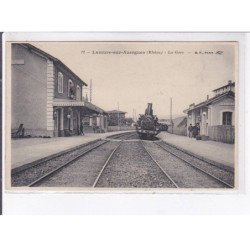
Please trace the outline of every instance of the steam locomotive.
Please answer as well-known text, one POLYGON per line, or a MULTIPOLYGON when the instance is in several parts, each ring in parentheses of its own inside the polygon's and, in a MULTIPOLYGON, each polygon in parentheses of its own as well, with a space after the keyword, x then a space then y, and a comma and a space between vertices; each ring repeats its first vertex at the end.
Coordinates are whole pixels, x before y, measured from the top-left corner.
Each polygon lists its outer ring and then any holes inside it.
POLYGON ((152 103, 148 103, 147 109, 145 110, 145 114, 140 116, 137 122, 136 127, 137 133, 138 133, 140 138, 151 138, 155 136, 160 133, 161 129, 160 130, 161 126, 158 122, 158 117, 153 115, 152 103))

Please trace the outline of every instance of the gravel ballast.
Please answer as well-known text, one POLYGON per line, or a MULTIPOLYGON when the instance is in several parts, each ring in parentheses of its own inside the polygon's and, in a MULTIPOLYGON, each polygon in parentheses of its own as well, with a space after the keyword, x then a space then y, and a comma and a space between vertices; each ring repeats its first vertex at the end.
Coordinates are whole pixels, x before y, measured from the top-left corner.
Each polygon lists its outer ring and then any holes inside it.
POLYGON ((98 145, 100 145, 104 143, 105 142, 100 140, 94 143, 89 144, 77 149, 67 153, 65 153, 52 159, 38 164, 32 167, 26 169, 22 171, 15 174, 12 174, 11 178, 12 186, 14 187, 27 186, 34 181, 49 172, 55 169, 61 165, 80 155, 90 149, 98 145))
POLYGON ((224 169, 222 169, 205 161, 203 161, 199 159, 173 147, 163 142, 159 142, 159 144, 165 148, 170 152, 174 153, 175 154, 179 157, 193 165, 213 175, 232 186, 234 186, 234 174, 224 169))
POLYGON ((63 168, 58 172, 52 175, 48 178, 41 182, 35 186, 50 187, 92 187, 92 186, 101 170, 106 160, 114 149, 119 143, 119 142, 112 141, 107 143, 100 147, 99 147, 85 155, 81 157, 70 165, 63 168))
POLYGON ((176 188, 173 184, 162 171, 152 160, 148 154, 142 146, 140 141, 124 141, 117 150, 104 170, 96 186, 97 187, 122 188, 176 188))

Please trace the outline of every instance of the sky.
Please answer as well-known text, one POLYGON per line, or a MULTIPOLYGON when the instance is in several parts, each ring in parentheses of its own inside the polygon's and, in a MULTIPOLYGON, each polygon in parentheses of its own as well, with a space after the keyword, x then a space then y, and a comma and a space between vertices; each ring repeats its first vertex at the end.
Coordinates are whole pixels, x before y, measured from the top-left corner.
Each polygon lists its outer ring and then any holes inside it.
MULTIPOLYGON (((237 82, 238 78, 237 73, 237 52, 238 48, 237 43, 231 42, 34 42, 33 45, 41 49, 62 61, 66 65, 84 81, 89 85, 91 78, 93 91, 92 102, 105 110, 110 110, 117 109, 119 104, 119 109, 123 111, 127 112, 127 117, 133 117, 133 109, 136 110, 137 115, 144 113, 148 102, 153 103, 154 114, 161 118, 167 118, 170 114, 170 98, 172 97, 173 117, 185 115, 183 112, 191 103, 198 103, 205 100, 207 95, 212 96, 212 90, 224 85, 230 80, 237 82)), ((87 92, 89 98, 89 89, 84 89, 84 97, 87 92)))

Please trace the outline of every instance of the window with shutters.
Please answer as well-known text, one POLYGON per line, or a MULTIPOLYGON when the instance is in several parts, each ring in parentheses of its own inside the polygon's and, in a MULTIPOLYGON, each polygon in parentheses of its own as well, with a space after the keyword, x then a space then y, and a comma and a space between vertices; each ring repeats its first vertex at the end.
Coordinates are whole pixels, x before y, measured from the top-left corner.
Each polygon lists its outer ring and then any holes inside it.
POLYGON ((63 93, 63 75, 60 71, 58 74, 58 93, 63 93))
POLYGON ((74 90, 73 87, 74 89, 74 85, 72 81, 72 80, 69 79, 68 84, 68 95, 72 100, 74 96, 74 90))
POLYGON ((79 85, 77 85, 77 94, 76 92, 77 96, 77 100, 80 101, 81 99, 81 90, 79 85))

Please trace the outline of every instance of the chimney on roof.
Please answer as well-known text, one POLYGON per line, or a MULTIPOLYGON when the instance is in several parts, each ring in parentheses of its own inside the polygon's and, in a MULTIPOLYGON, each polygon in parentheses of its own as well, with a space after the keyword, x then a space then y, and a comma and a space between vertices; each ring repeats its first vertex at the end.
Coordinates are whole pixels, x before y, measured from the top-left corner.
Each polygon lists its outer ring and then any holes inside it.
POLYGON ((207 101, 209 99, 209 95, 207 95, 207 101))
POLYGON ((228 82, 228 89, 229 91, 233 91, 234 93, 234 90, 235 82, 232 82, 230 79, 228 82))

